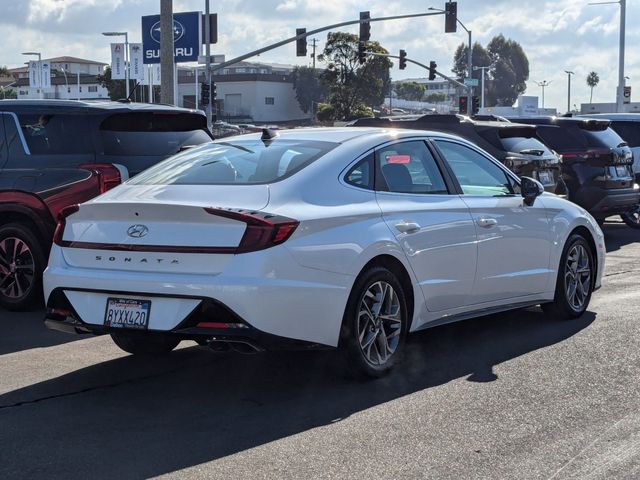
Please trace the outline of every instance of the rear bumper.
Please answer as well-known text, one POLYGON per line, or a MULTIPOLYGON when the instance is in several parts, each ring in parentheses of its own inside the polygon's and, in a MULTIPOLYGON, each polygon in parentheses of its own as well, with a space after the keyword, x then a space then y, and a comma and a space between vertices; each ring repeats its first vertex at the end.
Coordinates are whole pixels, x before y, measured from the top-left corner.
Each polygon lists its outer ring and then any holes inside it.
POLYGON ((573 200, 587 210, 596 218, 601 218, 626 212, 635 205, 640 204, 640 190, 632 188, 618 189, 583 188, 573 200))

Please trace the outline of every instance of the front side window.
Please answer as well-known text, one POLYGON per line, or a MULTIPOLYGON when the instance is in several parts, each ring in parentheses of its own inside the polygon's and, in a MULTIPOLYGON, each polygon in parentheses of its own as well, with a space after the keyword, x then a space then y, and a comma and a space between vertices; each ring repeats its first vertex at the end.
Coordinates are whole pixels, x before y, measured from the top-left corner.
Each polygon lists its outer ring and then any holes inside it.
POLYGON ((267 144, 258 139, 242 141, 214 143, 185 151, 166 160, 141 173, 129 181, 133 184, 190 185, 211 185, 256 184, 272 183, 298 172, 337 146, 338 144, 331 142, 277 139, 267 144))
POLYGON ((450 166, 462 190, 464 195, 487 196, 501 196, 514 194, 511 181, 504 170, 486 157, 472 149, 460 144, 436 139, 436 143, 444 158, 450 166))
POLYGON ((376 150, 377 167, 381 173, 384 184, 380 187, 390 192, 403 193, 432 194, 447 194, 448 192, 445 182, 433 156, 424 141, 410 141, 391 144, 376 150))

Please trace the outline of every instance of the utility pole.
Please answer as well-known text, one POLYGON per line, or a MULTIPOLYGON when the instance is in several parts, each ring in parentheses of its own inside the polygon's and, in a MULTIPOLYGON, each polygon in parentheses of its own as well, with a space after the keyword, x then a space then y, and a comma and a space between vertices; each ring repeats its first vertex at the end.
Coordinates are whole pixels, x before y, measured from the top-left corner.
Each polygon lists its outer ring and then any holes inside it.
POLYGON ((567 72, 568 78, 568 85, 567 106, 567 113, 570 113, 571 109, 571 76, 575 74, 574 73, 573 71, 565 71, 566 74, 567 72))
POLYGON ((172 0, 160 0, 161 7, 160 12, 160 35, 161 39, 160 46, 161 72, 161 103, 175 105, 174 90, 174 43, 173 20, 172 0))
POLYGON ((316 65, 316 50, 317 40, 318 39, 314 38, 312 40, 311 38, 312 48, 312 67, 315 71, 316 65))
POLYGON ((205 66, 205 82, 209 89, 209 102, 204 106, 206 115, 208 128, 211 129, 212 125, 212 101, 211 80, 210 57, 210 39, 211 35, 210 28, 210 4, 209 0, 205 0, 205 66))

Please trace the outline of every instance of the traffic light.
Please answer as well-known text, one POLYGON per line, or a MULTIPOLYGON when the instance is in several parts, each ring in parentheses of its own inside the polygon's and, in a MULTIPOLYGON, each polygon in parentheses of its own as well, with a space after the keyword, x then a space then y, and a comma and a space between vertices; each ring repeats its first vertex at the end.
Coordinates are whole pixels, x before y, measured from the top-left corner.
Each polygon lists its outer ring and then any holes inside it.
POLYGON ((457 1, 450 1, 445 4, 445 33, 453 33, 457 31, 457 1))
MULTIPOLYGON (((307 41, 306 37, 296 40, 296 56, 301 57, 307 57, 307 41)), ((296 28, 296 36, 306 33, 306 28, 296 28)))
POLYGON ((200 104, 204 106, 209 105, 210 101, 210 85, 205 82, 201 84, 201 91, 200 104))
POLYGON ((215 101, 217 97, 217 86, 215 82, 212 82, 211 85, 211 97, 213 101, 215 101))
POLYGON ((364 64, 366 59, 366 51, 364 42, 359 42, 358 45, 358 59, 360 64, 364 64))
POLYGON ((360 28, 359 33, 359 42, 365 42, 370 40, 370 29, 371 29, 369 21, 363 22, 362 20, 370 20, 370 11, 360 12, 360 19, 361 21, 359 25, 360 28))
POLYGON ((480 100, 478 96, 473 96, 472 99, 472 114, 475 115, 479 113, 480 107, 480 100))
POLYGON ((406 59, 406 55, 407 57, 406 51, 401 49, 399 53, 399 68, 400 70, 404 70, 406 67, 407 62, 406 59))
POLYGON ((464 115, 468 114, 468 97, 464 96, 460 96, 459 99, 459 113, 464 115))
POLYGON ((430 61, 429 70, 429 75, 428 79, 431 80, 435 80, 436 78, 436 73, 437 65, 435 61, 430 61))

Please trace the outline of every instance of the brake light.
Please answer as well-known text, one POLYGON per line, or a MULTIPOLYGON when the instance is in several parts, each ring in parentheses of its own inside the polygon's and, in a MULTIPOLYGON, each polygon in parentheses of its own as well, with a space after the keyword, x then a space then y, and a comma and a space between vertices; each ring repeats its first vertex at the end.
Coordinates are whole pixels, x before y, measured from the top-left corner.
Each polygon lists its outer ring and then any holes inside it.
POLYGON ((205 211, 210 214, 244 222, 247 226, 239 245, 236 250, 236 253, 246 253, 266 249, 280 244, 286 241, 293 233, 300 223, 296 220, 281 216, 273 215, 262 212, 256 212, 244 213, 243 211, 229 210, 218 208, 205 208, 205 211))
POLYGON ((563 153, 562 156, 562 160, 577 161, 584 161, 606 157, 612 157, 612 152, 608 149, 594 149, 590 150, 577 152, 563 153))
POLYGON ((53 239, 53 243, 57 245, 62 246, 64 232, 66 224, 66 218, 75 213, 79 210, 79 205, 72 205, 66 207, 61 210, 59 214, 57 219, 57 223, 53 239))
POLYGON ((80 168, 94 171, 98 175, 100 194, 104 193, 117 186, 122 182, 122 178, 119 169, 112 164, 90 163, 80 164, 80 168))

